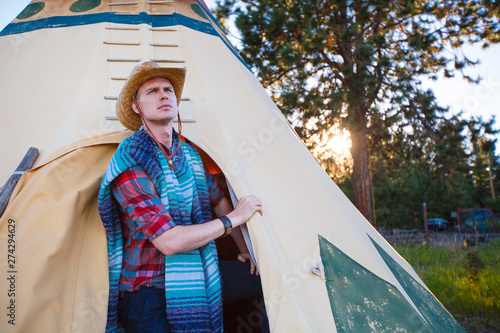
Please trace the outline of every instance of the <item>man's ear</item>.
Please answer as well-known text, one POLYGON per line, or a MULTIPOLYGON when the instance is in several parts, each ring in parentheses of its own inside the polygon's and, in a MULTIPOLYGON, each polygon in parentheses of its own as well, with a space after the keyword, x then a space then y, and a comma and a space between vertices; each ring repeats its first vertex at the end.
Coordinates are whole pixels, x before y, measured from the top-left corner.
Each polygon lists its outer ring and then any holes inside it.
POLYGON ((137 114, 139 114, 139 110, 138 103, 135 97, 134 99, 133 97, 132 102, 132 106, 131 104, 133 111, 137 114))

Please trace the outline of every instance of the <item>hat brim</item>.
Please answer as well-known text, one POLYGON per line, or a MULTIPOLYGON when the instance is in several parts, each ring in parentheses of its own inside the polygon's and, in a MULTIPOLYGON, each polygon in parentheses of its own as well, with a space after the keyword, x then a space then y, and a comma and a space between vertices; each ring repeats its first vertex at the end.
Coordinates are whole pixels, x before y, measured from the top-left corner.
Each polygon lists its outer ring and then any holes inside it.
POLYGON ((161 67, 157 64, 152 62, 145 62, 135 67, 127 80, 118 97, 116 107, 116 114, 121 124, 132 131, 137 131, 142 125, 141 117, 132 109, 132 99, 142 84, 151 78, 162 77, 168 79, 172 85, 177 99, 177 106, 179 106, 181 100, 182 92, 185 80, 186 68, 169 68, 161 67))

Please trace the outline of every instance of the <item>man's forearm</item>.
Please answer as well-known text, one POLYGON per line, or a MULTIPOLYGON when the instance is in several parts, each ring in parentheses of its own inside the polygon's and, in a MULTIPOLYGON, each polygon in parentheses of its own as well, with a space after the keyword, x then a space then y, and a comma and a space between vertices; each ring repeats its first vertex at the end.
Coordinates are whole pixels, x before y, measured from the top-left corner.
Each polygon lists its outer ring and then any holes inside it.
MULTIPOLYGON (((178 225, 166 231, 152 241, 153 245, 160 251, 166 255, 171 255, 191 250, 198 248, 219 237, 224 234, 225 228, 223 223, 219 218, 205 223, 186 226, 178 225)), ((250 219, 255 212, 262 214, 262 205, 259 199, 253 195, 249 195, 242 198, 233 210, 226 214, 231 221, 234 229, 245 223, 250 219)), ((228 205, 224 204, 223 208, 219 207, 218 213, 225 213, 228 205)), ((228 207, 232 208, 230 203, 228 207)))
MULTIPOLYGON (((244 240, 244 238, 240 227, 236 227, 231 234, 231 236, 238 248, 241 253, 248 253, 248 249, 244 240)), ((217 217, 220 217, 229 214, 233 209, 232 205, 228 199, 225 196, 219 203, 218 205, 214 207, 214 211, 217 217)))
POLYGON ((242 253, 247 253, 249 252, 241 230, 241 227, 236 227, 238 228, 233 229, 233 233, 232 231, 231 236, 233 240, 237 246, 241 254, 242 253))
POLYGON ((224 234, 225 229, 221 220, 216 219, 205 223, 186 226, 180 225, 174 227, 166 231, 152 241, 153 245, 161 252, 166 255, 171 255, 196 249, 201 247, 224 234))

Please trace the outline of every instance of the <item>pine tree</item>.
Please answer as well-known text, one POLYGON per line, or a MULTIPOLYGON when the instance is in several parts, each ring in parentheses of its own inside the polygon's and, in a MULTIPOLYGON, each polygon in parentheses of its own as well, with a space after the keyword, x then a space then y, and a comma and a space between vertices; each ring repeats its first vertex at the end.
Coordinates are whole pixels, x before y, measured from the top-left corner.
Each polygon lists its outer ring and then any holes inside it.
MULTIPOLYGON (((499 42, 498 3, 491 1, 429 1, 399 0, 393 1, 371 0, 360 1, 338 0, 295 1, 285 0, 220 0, 216 14, 221 22, 234 13, 236 26, 241 34, 241 54, 258 76, 282 111, 294 124, 299 135, 306 141, 313 135, 328 130, 334 125, 349 130, 352 142, 353 171, 352 178, 354 203, 369 221, 373 222, 372 187, 370 176, 370 135, 378 127, 404 126, 414 132, 429 127, 443 117, 443 109, 434 106, 433 94, 420 89, 421 78, 436 78, 441 71, 447 78, 475 63, 460 51, 464 43, 481 43, 484 47, 499 42)), ((463 74, 468 81, 474 79, 463 74)))

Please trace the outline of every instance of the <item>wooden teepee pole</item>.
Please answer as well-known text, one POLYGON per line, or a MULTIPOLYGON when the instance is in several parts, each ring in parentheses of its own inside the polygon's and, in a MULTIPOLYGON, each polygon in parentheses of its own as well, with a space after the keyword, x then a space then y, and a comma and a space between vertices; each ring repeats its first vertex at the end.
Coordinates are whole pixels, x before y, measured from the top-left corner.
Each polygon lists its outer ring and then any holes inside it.
POLYGON ((12 194, 23 172, 31 168, 39 155, 38 149, 34 147, 30 147, 28 151, 14 173, 10 177, 7 181, 0 193, 0 218, 4 212, 12 194))

